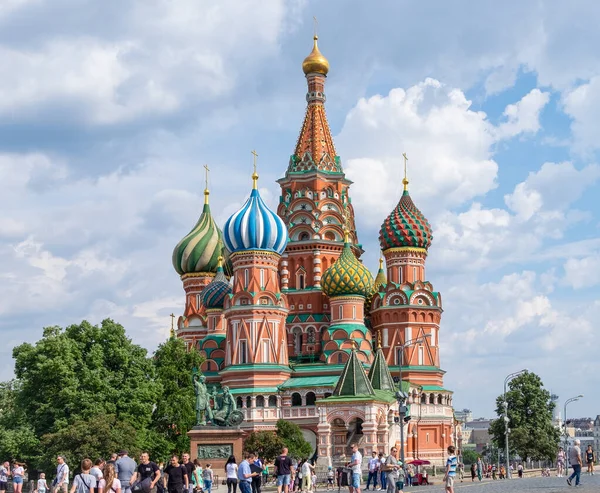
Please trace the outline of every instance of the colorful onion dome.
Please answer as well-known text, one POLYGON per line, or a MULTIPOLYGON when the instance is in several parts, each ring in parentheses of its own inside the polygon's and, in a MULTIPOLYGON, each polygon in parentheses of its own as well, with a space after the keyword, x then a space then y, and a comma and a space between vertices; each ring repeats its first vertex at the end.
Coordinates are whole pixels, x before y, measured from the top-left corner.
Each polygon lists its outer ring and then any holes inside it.
POLYGON ((192 273, 207 272, 211 273, 216 271, 218 264, 218 259, 222 252, 222 233, 212 217, 208 200, 209 192, 207 188, 204 192, 205 196, 205 201, 202 213, 198 221, 194 227, 176 246, 173 252, 172 260, 175 270, 181 275, 192 273))
POLYGON ((405 247, 421 248, 427 249, 430 245, 433 238, 432 234, 432 230, 427 220, 421 212, 414 204, 409 194, 405 183, 405 189, 401 198, 396 207, 384 221, 381 227, 379 239, 382 251, 392 248, 405 247))
POLYGON ((227 249, 231 252, 250 250, 268 250, 273 251, 281 255, 285 250, 288 239, 287 227, 281 218, 274 212, 269 209, 262 199, 257 188, 258 175, 254 172, 253 177, 253 188, 250 196, 244 205, 226 221, 224 229, 224 242, 227 249))
POLYGON ((217 271, 215 278, 203 289, 201 296, 201 303, 208 309, 223 308, 223 306, 226 296, 232 292, 232 287, 225 276, 222 264, 223 260, 223 257, 219 257, 217 271))
POLYGON ((313 39, 314 39, 314 44, 313 49, 309 55, 305 58, 302 65, 303 72, 307 75, 310 73, 318 73, 323 75, 327 75, 329 68, 329 63, 327 59, 322 55, 319 49, 317 43, 318 37, 316 34, 313 39))
POLYGON ((322 290, 330 297, 345 295, 360 295, 366 298, 371 295, 373 287, 373 278, 370 272, 357 258, 352 251, 350 243, 346 241, 341 255, 331 267, 326 270, 321 279, 322 290))

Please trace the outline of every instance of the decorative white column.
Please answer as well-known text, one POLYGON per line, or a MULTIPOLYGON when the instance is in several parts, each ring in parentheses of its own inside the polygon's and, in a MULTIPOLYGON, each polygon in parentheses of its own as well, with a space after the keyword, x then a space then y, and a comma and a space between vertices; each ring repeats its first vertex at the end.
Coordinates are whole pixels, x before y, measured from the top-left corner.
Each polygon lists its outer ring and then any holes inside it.
POLYGON ((288 254, 284 253, 281 258, 281 263, 280 261, 281 269, 281 290, 284 291, 288 290, 289 281, 288 260, 288 254))
POLYGON ((313 250, 313 271, 314 287, 319 288, 321 287, 321 260, 319 256, 320 254, 320 250, 313 250))

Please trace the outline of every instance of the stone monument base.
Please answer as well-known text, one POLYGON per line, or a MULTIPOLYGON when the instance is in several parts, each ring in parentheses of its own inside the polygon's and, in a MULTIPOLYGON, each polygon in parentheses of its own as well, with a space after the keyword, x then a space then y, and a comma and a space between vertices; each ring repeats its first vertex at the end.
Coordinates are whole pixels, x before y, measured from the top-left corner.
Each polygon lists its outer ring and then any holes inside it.
POLYGON ((239 428, 208 426, 196 426, 187 433, 190 438, 190 444, 191 460, 198 458, 203 466, 207 463, 212 463, 212 468, 219 479, 224 478, 224 474, 223 469, 228 458, 232 455, 235 457, 238 464, 243 460, 243 440, 247 433, 239 428))

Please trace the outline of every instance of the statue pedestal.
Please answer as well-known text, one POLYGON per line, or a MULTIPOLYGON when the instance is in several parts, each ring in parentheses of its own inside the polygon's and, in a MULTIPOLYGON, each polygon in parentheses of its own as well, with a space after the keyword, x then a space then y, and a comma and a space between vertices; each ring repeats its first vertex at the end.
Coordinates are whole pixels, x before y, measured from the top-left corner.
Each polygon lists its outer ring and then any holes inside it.
POLYGON ((246 432, 236 427, 200 426, 196 426, 187 433, 190 438, 190 445, 191 459, 199 458, 203 467, 207 463, 211 463, 216 476, 218 474, 220 481, 224 476, 223 470, 227 460, 231 455, 235 456, 238 465, 243 459, 243 440, 246 435, 246 432))

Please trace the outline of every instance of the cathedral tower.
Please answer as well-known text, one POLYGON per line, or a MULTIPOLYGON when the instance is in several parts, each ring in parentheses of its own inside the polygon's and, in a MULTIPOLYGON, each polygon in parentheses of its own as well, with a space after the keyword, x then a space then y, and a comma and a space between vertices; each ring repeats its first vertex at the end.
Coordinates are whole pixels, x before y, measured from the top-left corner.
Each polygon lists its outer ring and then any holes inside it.
POLYGON ((288 380, 290 373, 285 323, 288 312, 286 301, 280 290, 278 272, 279 261, 287 243, 288 233, 284 222, 266 206, 259 193, 257 185, 258 176, 255 169, 251 194, 244 206, 227 220, 224 229, 224 242, 231 255, 233 267, 233 292, 224 302, 224 316, 227 328, 226 336, 225 369, 221 371, 222 383, 234 389, 276 387, 288 380))
POLYGON ((350 211, 350 242, 357 255, 363 252, 358 242, 354 220, 354 213, 348 192, 351 181, 345 177, 340 158, 336 152, 325 111, 325 83, 329 68, 329 63, 319 50, 315 34, 313 50, 303 62, 302 68, 306 77, 308 89, 306 96, 307 104, 306 112, 295 150, 290 159, 285 176, 278 181, 282 189, 278 213, 288 227, 290 241, 281 261, 281 277, 282 289, 288 296, 293 323, 290 327, 290 356, 299 361, 319 353, 321 349, 320 333, 329 321, 329 302, 321 289, 322 274, 337 260, 344 247, 344 209, 350 211))

